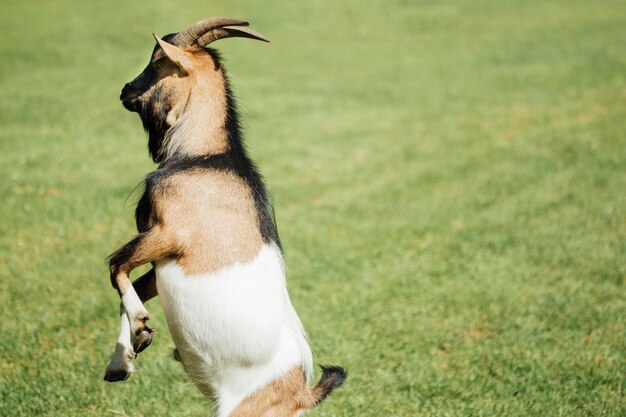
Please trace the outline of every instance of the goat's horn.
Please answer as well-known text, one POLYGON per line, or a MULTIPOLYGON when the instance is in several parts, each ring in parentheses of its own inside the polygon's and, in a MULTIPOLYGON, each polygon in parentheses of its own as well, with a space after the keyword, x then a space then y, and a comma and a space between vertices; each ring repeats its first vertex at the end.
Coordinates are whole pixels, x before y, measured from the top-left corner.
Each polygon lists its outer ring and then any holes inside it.
POLYGON ((197 40, 203 35, 213 30, 227 26, 246 26, 250 23, 244 20, 233 18, 217 17, 203 20, 196 23, 175 35, 170 42, 179 47, 189 46, 196 43, 197 40))
POLYGON ((236 26, 232 26, 224 26, 210 31, 199 37, 197 41, 200 46, 205 46, 219 39, 230 37, 242 37, 259 40, 266 42, 270 42, 268 38, 261 34, 247 27, 236 26))

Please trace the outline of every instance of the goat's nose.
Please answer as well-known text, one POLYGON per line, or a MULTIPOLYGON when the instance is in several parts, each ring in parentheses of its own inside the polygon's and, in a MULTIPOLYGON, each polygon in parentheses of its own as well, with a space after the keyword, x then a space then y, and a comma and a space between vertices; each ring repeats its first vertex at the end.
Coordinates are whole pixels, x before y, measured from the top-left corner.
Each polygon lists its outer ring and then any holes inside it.
POLYGON ((131 97, 136 94, 134 86, 130 82, 126 84, 125 84, 121 92, 120 99, 123 100, 127 99, 131 97))

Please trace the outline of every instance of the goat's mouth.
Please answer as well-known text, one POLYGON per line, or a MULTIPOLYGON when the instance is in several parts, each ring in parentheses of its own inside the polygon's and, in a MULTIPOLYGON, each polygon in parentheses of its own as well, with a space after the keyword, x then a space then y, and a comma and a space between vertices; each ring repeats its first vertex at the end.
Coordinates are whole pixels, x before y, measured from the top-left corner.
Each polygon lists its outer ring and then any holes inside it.
POLYGON ((132 112, 134 112, 138 111, 138 102, 137 97, 133 97, 135 98, 126 99, 122 99, 121 97, 122 104, 126 109, 132 112))
POLYGON ((124 107, 129 111, 134 112, 138 110, 139 100, 139 95, 133 92, 125 91, 127 90, 123 90, 120 96, 120 100, 121 100, 124 107))
POLYGON ((121 92, 120 99, 125 108, 131 111, 134 111, 136 107, 136 102, 140 95, 137 90, 131 87, 127 83, 124 87, 121 92))

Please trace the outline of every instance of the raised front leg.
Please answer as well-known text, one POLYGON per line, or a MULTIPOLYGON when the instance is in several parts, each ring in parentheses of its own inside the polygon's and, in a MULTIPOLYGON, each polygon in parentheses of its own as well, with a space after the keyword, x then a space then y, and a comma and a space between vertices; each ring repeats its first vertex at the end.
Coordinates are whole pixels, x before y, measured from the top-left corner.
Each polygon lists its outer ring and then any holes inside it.
POLYGON ((147 326, 146 322, 150 317, 142 302, 156 295, 156 285, 154 281, 154 273, 153 269, 136 281, 136 286, 132 285, 129 278, 130 272, 135 268, 146 263, 176 255, 176 247, 173 239, 164 232, 162 228, 156 227, 145 233, 141 233, 110 256, 111 283, 122 299, 120 332, 115 354, 107 369, 105 380, 114 381, 126 379, 133 370, 131 362, 135 355, 150 344, 153 330, 147 326))
MULTIPOLYGON (((132 285, 136 292, 141 302, 144 303, 158 295, 157 291, 155 270, 151 269, 145 274, 135 281, 134 281, 132 285)), ((135 354, 139 353, 149 346, 152 340, 153 329, 144 324, 145 329, 138 333, 131 332, 131 337, 135 354)))
MULTIPOLYGON (((120 307, 120 329, 114 355, 111 360, 106 369, 104 379, 110 382, 126 380, 135 369, 131 361, 135 358, 137 354, 147 347, 151 343, 153 330, 148 327, 138 336, 134 337, 134 344, 132 340, 130 328, 130 322, 122 303, 120 307)), ((132 284, 138 296, 143 303, 155 297, 157 293, 155 271, 151 269, 132 284)))
POLYGON ((133 269, 144 264, 162 259, 176 254, 176 247, 173 239, 160 227, 155 227, 149 231, 138 235, 132 240, 112 254, 109 261, 111 283, 119 294, 130 321, 131 332, 138 335, 147 328, 145 323, 148 319, 149 315, 128 276, 133 269))
POLYGON ((136 355, 131 344, 130 322, 129 321, 125 311, 121 307, 120 322, 120 330, 117 341, 114 354, 105 371, 104 380, 111 382, 122 381, 127 379, 134 370, 134 367, 131 361, 136 357, 136 355))

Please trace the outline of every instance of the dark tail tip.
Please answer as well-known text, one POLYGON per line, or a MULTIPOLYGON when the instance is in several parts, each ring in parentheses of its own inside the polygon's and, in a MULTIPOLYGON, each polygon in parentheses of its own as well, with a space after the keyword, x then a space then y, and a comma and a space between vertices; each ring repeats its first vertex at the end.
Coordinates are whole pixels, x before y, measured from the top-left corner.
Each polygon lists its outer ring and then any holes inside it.
POLYGON ((348 374, 342 367, 336 366, 320 366, 323 373, 321 379, 313 389, 313 394, 315 398, 315 404, 317 405, 321 402, 336 389, 340 387, 344 382, 348 374))

